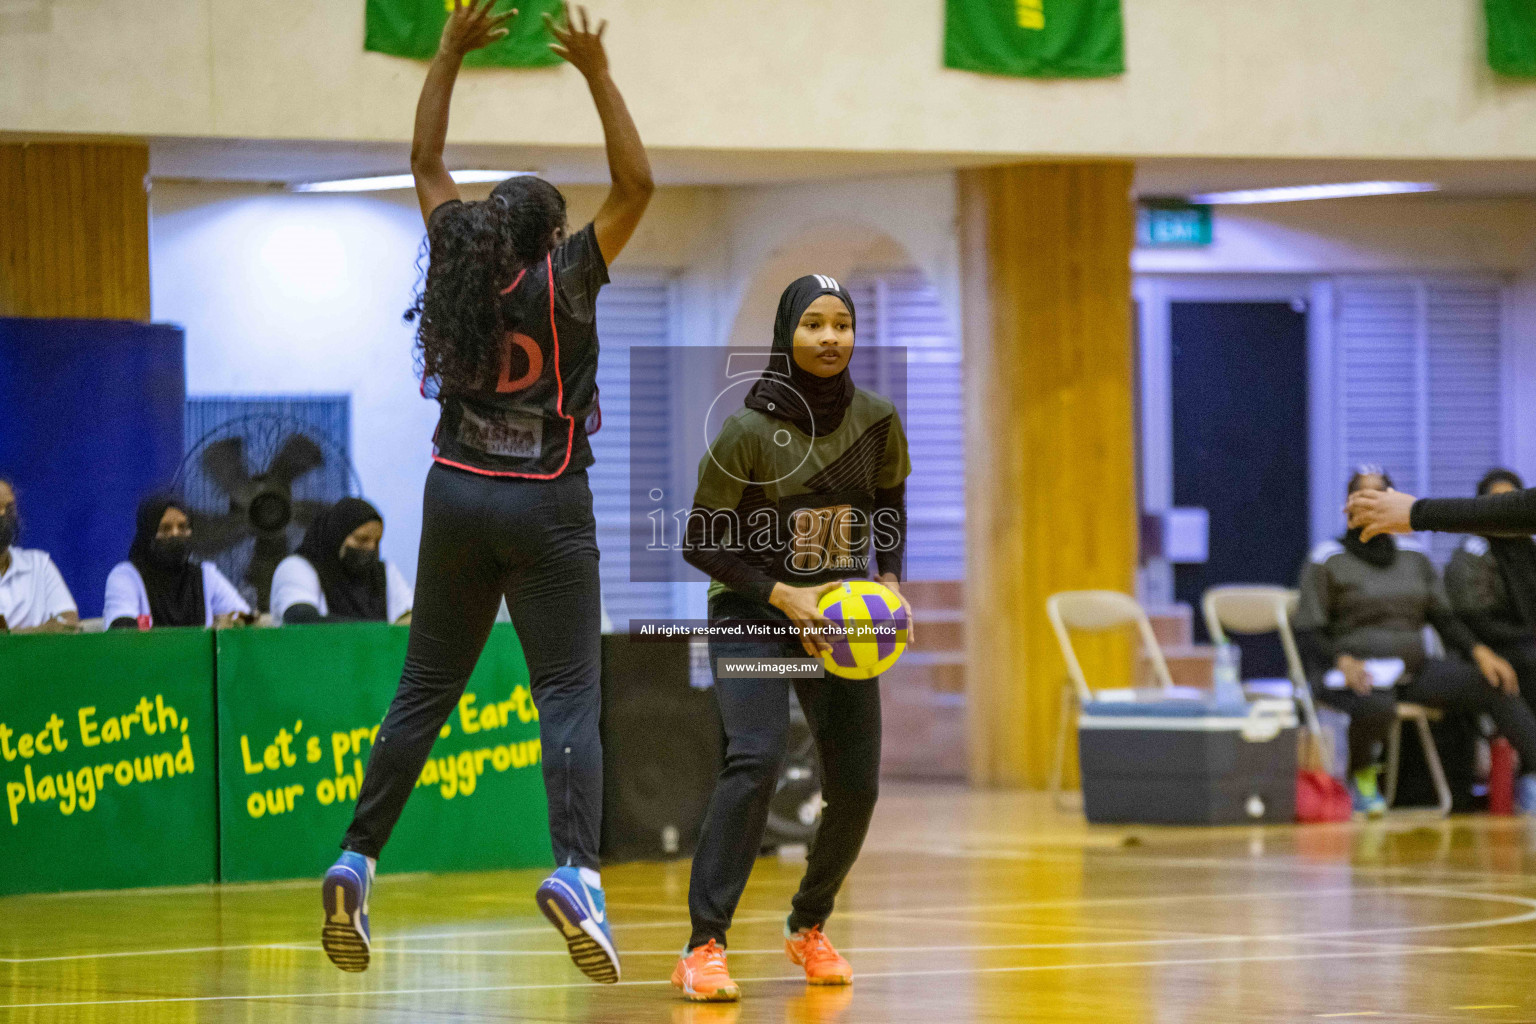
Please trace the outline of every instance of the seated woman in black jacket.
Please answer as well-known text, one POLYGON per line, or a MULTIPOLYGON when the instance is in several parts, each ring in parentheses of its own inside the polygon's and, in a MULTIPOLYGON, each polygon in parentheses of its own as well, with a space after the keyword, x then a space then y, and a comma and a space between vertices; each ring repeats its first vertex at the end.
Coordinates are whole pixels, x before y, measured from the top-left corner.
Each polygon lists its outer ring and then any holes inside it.
MULTIPOLYGON (((1480 640, 1511 663, 1519 677, 1522 696, 1536 710, 1536 542, 1527 536, 1474 535, 1467 538, 1454 554, 1446 570, 1446 588, 1454 610, 1480 640)), ((1479 496, 1505 494, 1525 489, 1521 478, 1510 470, 1494 469, 1485 476, 1477 488, 1479 496)))
MULTIPOLYGON (((1423 552, 1384 534, 1366 542, 1356 529, 1315 549, 1301 574, 1301 601, 1294 622, 1317 700, 1350 715, 1350 774, 1356 809, 1376 817, 1387 809, 1377 786, 1376 746, 1385 740, 1400 700, 1470 715, 1488 714, 1520 755, 1523 773, 1516 788, 1522 810, 1536 809, 1536 718, 1519 696, 1515 673, 1507 662, 1479 640, 1452 611, 1435 568, 1423 552), (1401 659, 1402 675, 1387 686, 1374 685, 1365 663, 1372 659, 1401 659), (1423 627, 1433 625, 1451 655, 1440 660, 1427 656, 1423 627), (1333 669, 1335 685, 1327 685, 1333 669)), ((1351 493, 1367 488, 1384 492, 1391 486, 1386 474, 1376 467, 1362 467, 1350 481, 1351 493)))

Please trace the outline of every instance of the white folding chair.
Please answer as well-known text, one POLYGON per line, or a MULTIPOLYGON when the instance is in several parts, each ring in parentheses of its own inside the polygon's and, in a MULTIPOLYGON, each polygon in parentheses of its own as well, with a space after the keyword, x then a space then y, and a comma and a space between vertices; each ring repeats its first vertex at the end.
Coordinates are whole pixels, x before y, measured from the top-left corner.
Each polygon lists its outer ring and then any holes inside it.
POLYGON ((1160 690, 1173 692, 1174 684, 1164 656, 1146 613, 1133 597, 1114 591, 1093 590, 1063 592, 1051 596, 1046 603, 1046 610, 1066 665, 1067 677, 1063 690, 1051 787, 1053 798, 1060 807, 1067 745, 1076 710, 1095 700, 1095 691, 1086 678, 1072 643, 1070 631, 1102 632, 1130 625, 1136 626, 1160 690))
MULTIPOLYGON (((1297 592, 1280 587, 1260 585, 1213 586, 1203 597, 1202 609, 1207 628, 1215 643, 1227 642, 1227 632, 1250 635, 1274 632, 1279 634, 1285 654, 1292 695, 1301 704, 1305 721, 1327 764, 1332 764, 1332 754, 1320 725, 1289 620, 1299 599, 1297 592)), ((1387 761, 1383 790, 1389 805, 1395 797, 1400 756, 1402 723, 1414 721, 1437 796, 1439 812, 1444 816, 1451 810, 1451 792, 1428 724, 1440 714, 1417 704, 1398 702, 1397 717, 1388 736, 1387 761)))
POLYGON ((1202 614, 1212 642, 1218 644, 1229 643, 1229 634, 1256 635, 1275 633, 1279 636, 1286 663, 1286 685, 1277 693, 1271 688, 1244 682, 1245 694, 1256 697, 1280 697, 1293 699, 1301 705, 1304 723, 1314 739, 1322 746, 1326 746, 1290 622, 1290 617, 1299 599, 1298 592, 1282 587, 1267 585, 1223 585, 1208 589, 1202 597, 1202 614))
POLYGON ((1412 703, 1399 701, 1397 705, 1397 714, 1387 738, 1386 762, 1382 790, 1389 807, 1395 800, 1400 765, 1401 735, 1404 722, 1410 721, 1414 723, 1437 797, 1437 810, 1441 817, 1451 814, 1453 799, 1430 727, 1431 721, 1439 721, 1443 716, 1439 710, 1412 703))

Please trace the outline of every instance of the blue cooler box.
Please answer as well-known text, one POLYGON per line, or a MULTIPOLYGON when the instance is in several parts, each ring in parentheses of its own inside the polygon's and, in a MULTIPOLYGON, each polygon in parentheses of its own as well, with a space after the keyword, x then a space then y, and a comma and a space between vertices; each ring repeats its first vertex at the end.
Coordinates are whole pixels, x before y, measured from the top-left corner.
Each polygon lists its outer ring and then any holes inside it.
POLYGON ((1079 749, 1084 809, 1088 822, 1196 825, 1293 822, 1295 818, 1298 719, 1292 702, 1264 700, 1245 705, 1213 706, 1200 701, 1168 700, 1147 702, 1094 702, 1085 706, 1079 720, 1079 749))

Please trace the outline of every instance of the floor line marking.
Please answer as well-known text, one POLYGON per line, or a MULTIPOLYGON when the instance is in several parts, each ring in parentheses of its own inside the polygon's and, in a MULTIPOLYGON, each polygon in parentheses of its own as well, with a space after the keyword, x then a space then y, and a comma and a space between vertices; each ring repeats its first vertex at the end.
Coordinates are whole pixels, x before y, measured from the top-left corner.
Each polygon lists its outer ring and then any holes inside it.
POLYGON ((1320 873, 1336 875, 1342 878, 1423 876, 1448 881, 1503 883, 1521 887, 1536 885, 1536 878, 1515 872, 1491 872, 1441 868, 1429 869, 1410 866, 1386 867, 1353 866, 1347 863, 1322 864, 1300 859, 1295 854, 1277 853, 1262 861, 1247 857, 1222 858, 1125 853, 1118 848, 1084 848, 1076 852, 1065 851, 995 847, 972 848, 935 844, 894 844, 866 849, 870 853, 917 854, 939 857, 1033 861, 1081 865, 1086 853, 1101 852, 1107 855, 1095 860, 1094 866, 1136 869, 1148 866, 1225 868, 1274 873, 1320 873))
MULTIPOLYGON (((1376 958, 1394 956, 1462 953, 1461 947, 1416 947, 1405 949, 1395 947, 1387 950, 1370 950, 1116 962, 1003 966, 974 968, 930 969, 857 973, 857 979, 929 977, 1084 970, 1129 969, 1156 967, 1204 966, 1234 963, 1376 958)), ((105 1005, 254 1001, 343 997, 374 997, 397 995, 439 995, 490 992, 513 992, 591 988, 591 982, 574 982, 488 986, 458 986, 429 988, 311 992, 302 993, 193 996, 0 1004, 0 1009, 23 1009, 105 1005)), ((738 982, 756 983, 804 981, 803 972, 792 975, 763 977, 737 977, 738 982)), ((670 985, 670 980, 618 981, 617 986, 646 987, 670 985)))
MULTIPOLYGON (((0 963, 18 964, 149 956, 183 955, 216 952, 269 949, 321 949, 318 945, 290 942, 259 943, 119 951, 17 958, 0 957, 0 963)), ((546 924, 533 926, 395 936, 383 941, 375 940, 374 949, 378 951, 395 951, 396 944, 416 941, 526 934, 547 934, 552 929, 546 924)), ((642 922, 612 924, 615 930, 629 930, 690 927, 689 920, 671 922, 642 922)), ((737 917, 740 923, 759 923, 782 920, 776 916, 753 918, 737 917)))
MULTIPOLYGON (((1376 894, 1421 895, 1522 905, 1531 908, 1522 914, 1484 920, 1337 931, 1286 933, 1252 938, 1268 941, 1287 939, 1344 939, 1363 936, 1383 936, 1510 926, 1536 920, 1536 899, 1505 894, 1465 892, 1419 887, 1369 887, 1360 891, 1376 894)), ((165 955, 184 955, 212 952, 257 949, 305 949, 307 945, 288 942, 223 946, 193 947, 141 951, 121 951, 26 958, 0 958, 0 963, 18 964, 165 955)), ((478 937, 495 934, 520 934, 543 933, 548 928, 535 926, 512 929, 402 936, 392 942, 420 941, 430 938, 478 937)), ((614 928, 643 929, 687 927, 687 922, 641 922, 631 925, 616 924, 614 928)), ((995 927, 1029 928, 1038 926, 1021 922, 961 922, 954 923, 995 927)), ((863 910, 845 916, 875 916, 885 920, 902 920, 902 915, 863 910)), ((942 919, 909 916, 910 921, 921 923, 940 923, 942 919)), ((962 912, 991 907, 982 906, 950 908, 962 912)), ((380 942, 379 948, 382 953, 390 950, 390 943, 380 942)), ((1192 935, 1180 938, 1205 938, 1192 935)), ((777 916, 760 920, 777 920, 777 916)))

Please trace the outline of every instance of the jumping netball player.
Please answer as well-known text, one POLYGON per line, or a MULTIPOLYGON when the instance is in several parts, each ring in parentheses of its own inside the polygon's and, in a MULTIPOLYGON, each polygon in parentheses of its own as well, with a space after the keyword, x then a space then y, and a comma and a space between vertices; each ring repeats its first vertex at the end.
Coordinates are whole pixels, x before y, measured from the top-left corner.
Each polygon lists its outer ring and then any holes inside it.
POLYGON ((423 290, 409 316, 417 319, 424 392, 442 404, 433 465, 427 479, 413 619, 400 687, 377 734, 343 853, 324 879, 323 947, 342 970, 363 971, 369 962, 368 900, 375 866, 444 722, 460 698, 504 595, 527 660, 539 716, 551 837, 558 868, 536 891, 538 907, 561 932, 578 967, 596 982, 617 982, 620 973, 598 872, 602 755, 598 732, 600 596, 595 526, 586 469, 593 461, 585 425, 596 406, 595 302, 610 264, 633 234, 653 192, 649 166, 639 135, 611 78, 602 42, 604 23, 592 28, 584 9, 549 25, 559 54, 586 77, 604 130, 613 188, 591 224, 568 236, 564 198, 557 189, 532 175, 504 180, 485 201, 463 203, 443 159, 451 93, 463 55, 503 36, 512 13, 491 14, 492 0, 456 0, 417 107, 411 164, 428 236, 429 262, 423 290))
MULTIPOLYGON (((712 625, 769 621, 826 628, 817 601, 840 580, 867 576, 867 553, 873 532, 879 581, 899 593, 905 529, 904 481, 911 470, 903 428, 891 401, 855 387, 848 370, 856 330, 852 298, 834 279, 814 274, 795 281, 783 292, 775 321, 770 366, 747 395, 744 408, 727 419, 703 461, 687 535, 686 559, 711 577, 709 613, 712 625), (770 543, 749 543, 748 536, 769 537, 770 543)), ((731 1001, 740 997, 726 966, 726 934, 760 848, 789 725, 789 682, 782 678, 734 678, 721 671, 720 659, 809 656, 828 643, 802 634, 801 640, 710 639, 710 654, 728 747, 692 865, 689 902, 693 933, 671 979, 688 999, 731 1001)), ((877 798, 881 724, 878 679, 854 681, 828 677, 795 681, 796 692, 815 737, 823 772, 824 816, 785 926, 786 951, 812 984, 847 985, 853 973, 822 932, 837 892, 859 853, 877 798)))

